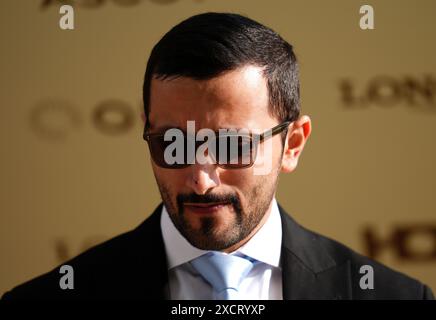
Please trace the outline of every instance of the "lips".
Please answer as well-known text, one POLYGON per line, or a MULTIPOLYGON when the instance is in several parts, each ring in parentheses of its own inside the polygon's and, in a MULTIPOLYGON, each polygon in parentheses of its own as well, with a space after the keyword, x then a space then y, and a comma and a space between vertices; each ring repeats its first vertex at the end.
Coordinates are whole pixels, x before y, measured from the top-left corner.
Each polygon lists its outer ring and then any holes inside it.
POLYGON ((194 213, 201 214, 211 214, 216 213, 230 204, 228 203, 220 202, 222 203, 186 203, 184 204, 184 208, 194 213))

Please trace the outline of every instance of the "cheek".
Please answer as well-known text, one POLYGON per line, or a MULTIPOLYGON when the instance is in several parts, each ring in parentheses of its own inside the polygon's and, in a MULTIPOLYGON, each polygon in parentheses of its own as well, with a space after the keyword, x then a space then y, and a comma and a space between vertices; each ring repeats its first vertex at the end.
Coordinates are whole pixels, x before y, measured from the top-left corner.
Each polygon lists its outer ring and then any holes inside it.
POLYGON ((224 170, 220 175, 220 179, 221 183, 232 188, 234 190, 238 190, 241 196, 243 196, 252 189, 256 177, 254 176, 252 167, 246 169, 224 170))
POLYGON ((169 191, 172 197, 175 197, 183 188, 183 184, 185 180, 185 176, 181 170, 172 170, 164 169, 154 166, 153 167, 154 175, 158 184, 164 187, 168 191, 169 191))

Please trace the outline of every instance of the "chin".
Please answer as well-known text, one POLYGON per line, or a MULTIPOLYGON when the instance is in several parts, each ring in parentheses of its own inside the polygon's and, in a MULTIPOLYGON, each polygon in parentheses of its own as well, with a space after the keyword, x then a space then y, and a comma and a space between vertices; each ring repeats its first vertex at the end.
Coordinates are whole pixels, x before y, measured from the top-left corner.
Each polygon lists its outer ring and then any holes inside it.
POLYGON ((218 251, 226 249, 238 242, 233 239, 229 238, 229 232, 224 231, 218 232, 215 230, 210 230, 206 232, 202 231, 191 232, 186 238, 190 244, 200 249, 205 250, 211 250, 218 251))

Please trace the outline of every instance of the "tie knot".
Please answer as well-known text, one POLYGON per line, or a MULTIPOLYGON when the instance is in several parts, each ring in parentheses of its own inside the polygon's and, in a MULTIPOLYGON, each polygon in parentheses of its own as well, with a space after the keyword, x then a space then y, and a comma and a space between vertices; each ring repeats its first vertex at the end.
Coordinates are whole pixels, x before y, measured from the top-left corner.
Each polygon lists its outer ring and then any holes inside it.
POLYGON ((191 261, 191 264, 198 272, 215 290, 218 299, 229 299, 236 298, 240 284, 253 267, 253 262, 246 258, 233 255, 230 255, 219 252, 210 252, 191 261))

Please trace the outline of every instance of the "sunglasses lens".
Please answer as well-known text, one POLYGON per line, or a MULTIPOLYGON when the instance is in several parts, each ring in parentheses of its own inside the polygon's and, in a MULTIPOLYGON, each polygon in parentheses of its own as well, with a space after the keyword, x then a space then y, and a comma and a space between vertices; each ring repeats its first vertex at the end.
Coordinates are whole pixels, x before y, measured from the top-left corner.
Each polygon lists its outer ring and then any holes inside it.
MULTIPOLYGON (((163 168, 177 169, 184 168, 188 166, 186 156, 186 149, 183 155, 184 155, 182 163, 176 161, 171 162, 167 161, 165 154, 165 150, 173 150, 175 154, 176 151, 175 148, 167 149, 174 141, 165 141, 163 135, 159 135, 157 136, 151 136, 149 140, 149 147, 152 158, 156 165, 163 168)), ((173 158, 174 154, 170 154, 173 158)), ((167 156, 168 158, 168 153, 167 156)))
POLYGON ((217 137, 217 141, 216 145, 215 154, 212 150, 212 155, 215 161, 222 167, 230 169, 242 168, 247 167, 252 165, 254 159, 253 152, 254 148, 252 140, 250 136, 240 135, 235 135, 231 136, 221 136, 217 137))
MULTIPOLYGON (((234 135, 230 136, 217 136, 214 142, 195 142, 195 152, 197 152, 198 147, 204 143, 208 143, 208 153, 211 157, 214 163, 218 163, 219 167, 230 169, 235 169, 248 167, 252 165, 256 154, 256 148, 250 136, 242 135, 234 135)), ((186 147, 188 145, 185 137, 183 155, 183 161, 167 161, 166 157, 170 158, 174 157, 177 150, 171 145, 175 141, 165 141, 163 135, 159 135, 155 136, 150 136, 148 142, 151 156, 156 165, 163 168, 176 169, 184 168, 188 166, 187 153, 186 147)))

